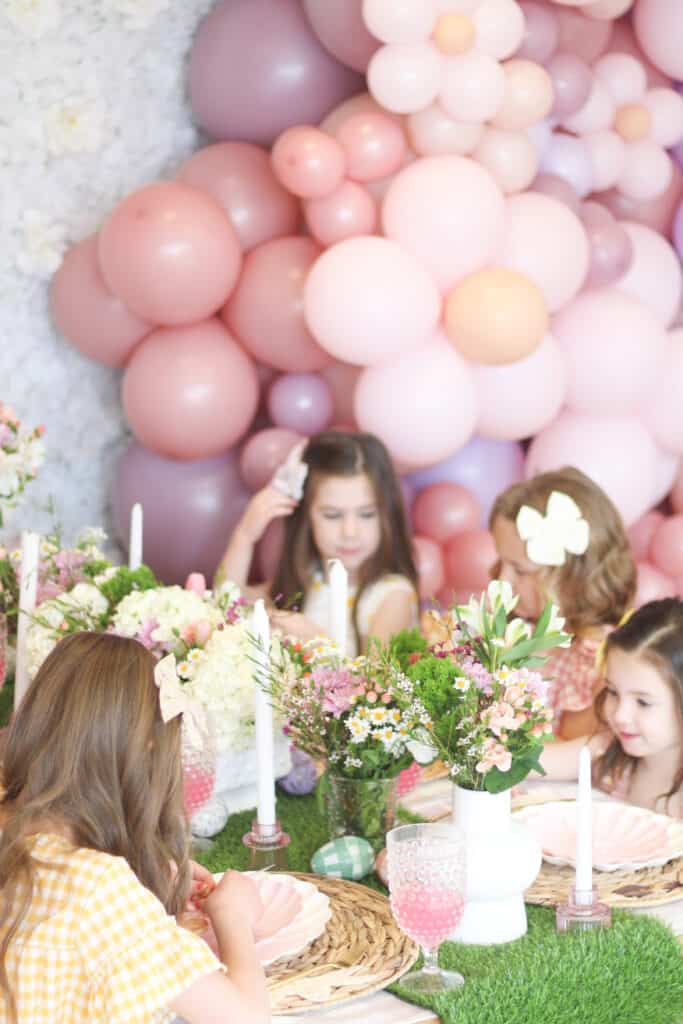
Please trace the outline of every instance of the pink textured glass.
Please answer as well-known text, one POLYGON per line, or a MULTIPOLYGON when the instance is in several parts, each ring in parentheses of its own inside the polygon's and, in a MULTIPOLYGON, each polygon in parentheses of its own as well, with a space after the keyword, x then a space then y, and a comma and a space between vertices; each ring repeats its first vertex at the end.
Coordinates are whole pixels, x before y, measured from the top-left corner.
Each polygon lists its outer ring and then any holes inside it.
POLYGON ((204 735, 202 745, 198 746, 190 741, 187 730, 183 727, 181 752, 183 775, 183 794, 185 809, 189 819, 202 808, 212 795, 215 779, 215 770, 216 756, 213 736, 210 730, 204 735))

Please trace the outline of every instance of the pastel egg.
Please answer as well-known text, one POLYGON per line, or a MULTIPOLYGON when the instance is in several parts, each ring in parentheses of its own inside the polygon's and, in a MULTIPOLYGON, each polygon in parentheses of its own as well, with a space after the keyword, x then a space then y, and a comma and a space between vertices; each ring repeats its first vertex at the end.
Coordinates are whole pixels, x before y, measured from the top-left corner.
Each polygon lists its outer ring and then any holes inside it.
POLYGON ((311 862, 312 870, 319 874, 351 880, 357 880, 365 877, 372 870, 374 863, 374 856, 372 848, 368 841, 358 836, 345 836, 329 842, 316 851, 311 862))

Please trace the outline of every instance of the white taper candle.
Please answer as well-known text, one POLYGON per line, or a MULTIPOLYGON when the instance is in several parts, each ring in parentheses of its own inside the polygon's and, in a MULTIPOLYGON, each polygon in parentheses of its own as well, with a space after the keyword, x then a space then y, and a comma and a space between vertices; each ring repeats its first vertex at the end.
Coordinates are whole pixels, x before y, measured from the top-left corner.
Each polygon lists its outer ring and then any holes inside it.
POLYGON ((135 503, 132 507, 130 517, 129 550, 129 569, 136 570, 141 566, 143 557, 143 511, 141 503, 135 503))
POLYGON ((330 638, 335 641, 341 654, 346 654, 348 618, 348 573, 340 560, 335 559, 328 561, 329 590, 330 596, 329 619, 330 638))
POLYGON ((270 696, 262 686, 268 686, 270 637, 270 626, 263 599, 255 601, 252 622, 252 632, 257 643, 255 657, 256 686, 255 691, 255 732, 257 767, 257 821, 259 825, 272 826, 276 823, 274 768, 274 744, 273 715, 270 696), (263 685, 259 685, 259 679, 263 680, 263 685))
POLYGON ((586 745, 581 748, 579 758, 576 846, 576 869, 575 880, 576 900, 578 905, 590 905, 592 901, 593 878, 592 873, 592 806, 591 759, 589 747, 586 745))

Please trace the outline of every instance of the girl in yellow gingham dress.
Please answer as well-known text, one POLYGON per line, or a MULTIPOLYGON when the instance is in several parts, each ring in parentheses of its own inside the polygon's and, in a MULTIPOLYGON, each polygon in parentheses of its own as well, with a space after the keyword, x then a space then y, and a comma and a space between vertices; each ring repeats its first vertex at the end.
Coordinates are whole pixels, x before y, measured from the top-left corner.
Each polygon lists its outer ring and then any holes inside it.
MULTIPOLYGON (((185 908, 191 883, 182 802, 179 718, 165 723, 161 716, 152 655, 135 641, 105 634, 79 633, 61 641, 38 672, 11 725, 2 768, 3 795, 0 806, 0 1020, 28 1024, 164 1024, 179 1015, 189 1022, 263 1024, 270 1020, 264 975, 255 952, 252 926, 260 908, 250 880, 230 871, 200 905, 211 921, 228 974, 203 940, 177 923, 175 915, 185 908)), ((195 864, 194 877, 209 888, 212 876, 195 864)))

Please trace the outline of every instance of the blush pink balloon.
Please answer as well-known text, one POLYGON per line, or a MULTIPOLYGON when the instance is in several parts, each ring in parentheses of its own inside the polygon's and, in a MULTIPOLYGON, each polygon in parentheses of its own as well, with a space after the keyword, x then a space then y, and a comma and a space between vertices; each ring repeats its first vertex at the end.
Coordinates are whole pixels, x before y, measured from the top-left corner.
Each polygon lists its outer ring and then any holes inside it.
POLYGON ((592 79, 590 69, 587 63, 571 53, 557 53, 547 62, 547 70, 552 80, 554 96, 554 103, 552 109, 553 116, 557 118, 564 118, 573 114, 583 106, 589 97, 592 79))
POLYGON ((275 577, 281 558, 284 542, 284 521, 281 517, 271 521, 257 545, 256 556, 257 571, 262 581, 270 581, 275 577))
POLYGON ((667 87, 671 86, 671 77, 666 75, 649 60, 640 45, 633 31, 631 18, 622 18, 614 22, 610 40, 610 48, 612 52, 629 54, 637 58, 645 67, 649 87, 655 87, 660 86, 667 87))
POLYGON ((477 595, 488 586, 491 570, 497 559, 497 551, 491 534, 487 529, 478 528, 464 531, 454 536, 445 546, 444 557, 447 583, 456 590, 464 593, 477 595))
POLYGON ((342 363, 336 362, 322 369, 321 375, 327 382, 331 392, 333 401, 333 415, 336 423, 354 423, 354 396, 356 384, 362 371, 360 367, 342 363))
POLYGON ((241 250, 239 240, 225 212, 214 199, 197 189, 178 182, 160 182, 137 190, 119 203, 101 227, 98 244, 99 262, 106 285, 140 317, 168 325, 191 323, 215 313, 226 300, 237 280, 241 267, 241 250))
POLYGON ((306 326, 303 313, 303 294, 308 272, 319 256, 321 249, 312 239, 301 237, 288 237, 270 241, 256 247, 247 255, 239 282, 221 316, 246 350, 261 363, 279 370, 297 372, 316 371, 331 362, 330 354, 319 346, 306 326))
POLYGON ((592 64, 598 57, 608 49, 612 34, 612 22, 603 22, 587 17, 581 12, 569 10, 559 5, 556 9, 560 32, 558 50, 577 55, 588 64, 592 64))
POLYGON ((272 420, 277 426, 306 435, 314 434, 326 428, 331 423, 333 412, 333 403, 331 391, 326 381, 317 374, 292 374, 283 374, 272 385, 268 394, 268 411, 272 420))
POLYGON ((630 295, 649 307, 664 326, 670 326, 678 314, 683 296, 683 273, 678 255, 671 244, 657 232, 641 224, 625 222, 623 227, 630 240, 632 251, 632 259, 624 274, 615 281, 614 285, 618 290, 630 295))
POLYGON ((371 194, 361 185, 353 181, 346 180, 331 193, 323 197, 305 200, 303 206, 306 224, 311 234, 322 246, 330 246, 349 238, 372 234, 376 229, 379 215, 377 205, 371 194))
POLYGON ((303 198, 314 198, 328 195, 340 185, 345 174, 346 162, 344 151, 339 143, 329 135, 317 128, 301 125, 286 130, 276 141, 271 154, 272 165, 276 176, 280 183, 291 192, 303 198))
POLYGON ((123 366, 133 349, 152 328, 152 324, 138 317, 128 309, 121 299, 108 290, 102 278, 97 257, 98 236, 92 235, 70 248, 50 284, 50 311, 55 326, 81 353, 108 366, 117 367, 123 366))
POLYGON ((552 422, 562 408, 566 387, 566 373, 563 355, 557 341, 548 333, 535 351, 525 358, 504 366, 474 366, 474 376, 479 412, 476 432, 484 437, 506 440, 520 440, 535 434, 552 422))
POLYGON ((670 576, 664 573, 646 561, 638 561, 637 566, 637 584, 634 605, 637 608, 651 601, 677 596, 678 588, 677 582, 670 576))
POLYGON ((362 92, 342 102, 327 115, 320 124, 321 129, 336 137, 338 131, 347 120, 359 114, 376 114, 390 119, 399 126, 403 125, 403 117, 399 115, 386 110, 380 106, 373 96, 367 92, 362 92))
POLYGON ((665 518, 663 514, 655 510, 647 512, 628 528, 628 535, 634 559, 638 561, 647 561, 649 557, 649 550, 654 533, 665 518))
POLYGON ((396 120, 378 113, 360 113, 350 117, 341 124, 336 133, 336 138, 344 151, 346 159, 346 174, 354 181, 362 182, 379 180, 397 171, 403 163, 407 148, 403 130, 396 120))
POLYGON ((419 595, 422 600, 426 600, 435 596, 443 586, 445 577, 443 557, 440 545, 430 538, 425 536, 414 535, 412 539, 412 550, 418 576, 418 585, 419 595))
POLYGON ((680 461, 680 456, 656 444, 655 469, 655 488, 650 497, 650 505, 654 507, 664 500, 672 489, 676 479, 680 461))
POLYGON ((681 413, 681 396, 683 392, 683 327, 668 333, 650 393, 645 398, 642 408, 643 420, 659 445, 667 451, 680 455, 683 454, 683 417, 681 413))
POLYGON ((593 180, 594 191, 599 192, 615 186, 625 166, 627 149, 623 139, 614 131, 609 129, 590 133, 583 138, 589 153, 593 180))
POLYGON ((369 32, 365 24, 362 11, 362 0, 303 0, 304 11, 316 35, 325 48, 340 62, 359 72, 365 72, 370 59, 381 43, 369 32))
POLYGON ((672 162, 672 180, 665 192, 653 199, 647 200, 635 200, 614 189, 599 193, 595 198, 602 204, 608 207, 619 220, 634 221, 643 224, 668 237, 670 234, 678 203, 683 195, 683 172, 672 162))
POLYGON ((516 52, 516 56, 545 64, 555 51, 559 42, 559 24, 555 13, 548 7, 533 0, 527 0, 519 5, 524 14, 525 24, 525 34, 522 43, 516 52))
POLYGON ((556 175, 541 172, 534 180, 530 188, 532 192, 546 195, 563 203, 573 213, 578 214, 581 204, 578 195, 568 182, 556 175))
POLYGON ((680 7, 669 0, 639 0, 634 8, 633 27, 638 43, 652 63, 663 72, 675 79, 683 79, 683 21, 680 16, 680 7))
POLYGON ((477 499, 469 490, 455 483, 442 482, 430 485, 419 492, 413 504, 412 515, 415 530, 438 543, 443 543, 459 532, 478 527, 480 522, 481 510, 477 499))
POLYGON ((240 474, 246 486, 252 491, 258 491, 269 482, 278 468, 284 463, 290 451, 303 440, 302 435, 287 429, 273 427, 259 431, 251 436, 244 445, 239 456, 240 474))
POLYGON ((125 371, 122 387, 123 406, 133 433, 148 448, 160 454, 182 459, 204 458, 226 450, 243 436, 250 424, 258 406, 259 386, 254 365, 219 321, 211 320, 185 327, 156 329, 135 351, 125 371))
POLYGON ((675 577, 683 576, 683 514, 676 514, 664 519, 656 529, 651 542, 649 552, 652 563, 659 571, 675 577))
POLYGON ((259 244, 274 238, 293 234, 297 230, 300 214, 298 201, 277 181, 270 162, 270 155, 259 146, 240 142, 225 142, 202 148, 181 165, 175 176, 180 180, 211 195, 225 210, 240 241, 243 250, 247 251, 259 244))
POLYGON ((683 513, 683 472, 680 466, 670 494, 670 499, 672 507, 676 512, 683 513))

